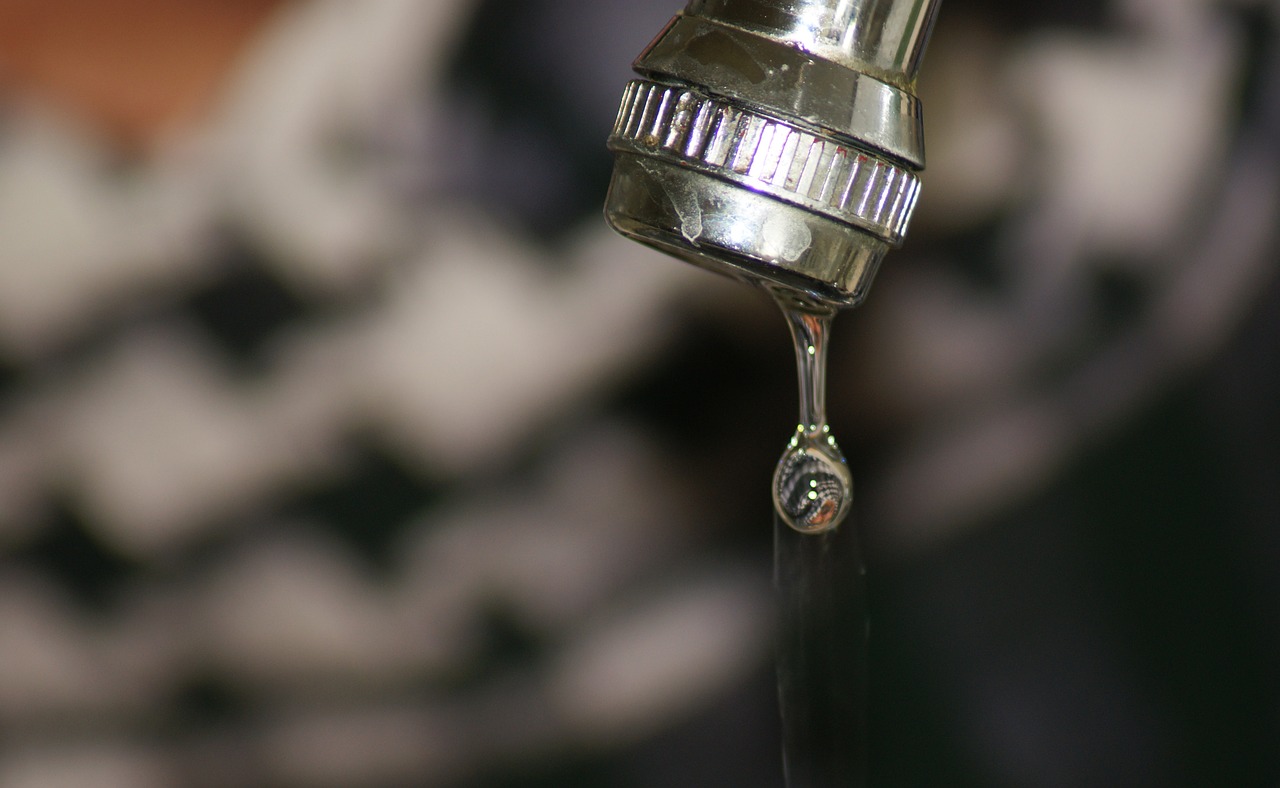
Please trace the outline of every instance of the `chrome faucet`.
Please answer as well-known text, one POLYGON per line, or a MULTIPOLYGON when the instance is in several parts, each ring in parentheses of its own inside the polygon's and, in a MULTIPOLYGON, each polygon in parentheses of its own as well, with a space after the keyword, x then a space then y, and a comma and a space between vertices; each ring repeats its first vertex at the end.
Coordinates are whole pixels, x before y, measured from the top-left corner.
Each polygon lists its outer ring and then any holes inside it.
POLYGON ((617 156, 605 213, 610 224, 622 234, 698 265, 753 281, 793 289, 834 307, 860 304, 885 253, 902 242, 917 199, 925 161, 921 109, 913 87, 940 0, 691 0, 633 63, 641 78, 628 84, 609 144, 617 156))
POLYGON ((860 304, 886 251, 902 242, 918 197, 924 156, 921 109, 913 87, 940 0, 691 0, 633 63, 640 77, 627 85, 609 145, 617 156, 605 212, 610 224, 624 235, 696 264, 768 287, 789 317, 800 370, 802 419, 775 477, 775 582, 779 597, 778 678, 786 784, 792 788, 866 785, 866 631, 864 578, 854 529, 838 527, 852 490, 846 465, 825 422, 822 379, 827 331, 835 308, 860 304), (799 526, 786 505, 796 488, 816 502, 833 483, 839 494, 814 529, 799 526))

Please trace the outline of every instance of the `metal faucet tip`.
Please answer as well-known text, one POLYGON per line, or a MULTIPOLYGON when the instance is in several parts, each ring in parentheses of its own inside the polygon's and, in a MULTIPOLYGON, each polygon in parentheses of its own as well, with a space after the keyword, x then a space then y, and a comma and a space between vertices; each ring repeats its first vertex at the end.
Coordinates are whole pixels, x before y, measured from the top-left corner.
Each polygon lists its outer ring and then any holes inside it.
POLYGON ((920 104, 913 87, 940 0, 691 0, 633 63, 639 77, 627 85, 609 142, 616 162, 606 206, 606 219, 620 233, 702 267, 804 295, 834 308, 860 304, 885 253, 903 242, 919 194, 925 159, 920 104))

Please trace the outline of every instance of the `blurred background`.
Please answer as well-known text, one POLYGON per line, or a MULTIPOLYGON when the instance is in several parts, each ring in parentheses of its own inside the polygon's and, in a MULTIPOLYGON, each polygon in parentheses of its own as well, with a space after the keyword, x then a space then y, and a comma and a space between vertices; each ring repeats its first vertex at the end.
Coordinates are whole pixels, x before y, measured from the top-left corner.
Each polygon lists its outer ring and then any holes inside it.
MULTIPOLYGON (((6 788, 200 786, 781 786, 771 649, 769 476, 796 417, 793 363, 783 321, 764 295, 612 237, 599 215, 611 163, 604 146, 631 59, 683 3, 678 0, 0 0, 0 785, 6 788)), ((921 210, 904 250, 890 256, 865 306, 837 321, 831 360, 831 422, 853 464, 872 587, 872 775, 875 786, 1280 786, 1280 56, 1276 3, 1263 0, 946 0, 922 75, 930 160, 921 210)))

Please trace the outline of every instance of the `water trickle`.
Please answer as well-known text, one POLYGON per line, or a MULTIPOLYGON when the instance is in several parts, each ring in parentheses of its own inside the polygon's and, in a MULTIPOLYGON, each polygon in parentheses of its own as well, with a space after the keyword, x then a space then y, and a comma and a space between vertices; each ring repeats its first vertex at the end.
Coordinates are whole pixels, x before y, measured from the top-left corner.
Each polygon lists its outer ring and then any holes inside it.
POLYGON ((777 653, 778 689, 782 724, 786 788, 863 788, 866 784, 867 624, 865 575, 856 528, 839 526, 847 520, 853 489, 848 466, 826 422, 825 387, 827 340, 835 311, 789 293, 773 293, 789 323, 796 350, 801 402, 799 424, 775 470, 772 490, 776 513, 774 533, 775 575, 779 615, 777 653))
POLYGON ((788 297, 776 296, 788 321, 795 346, 800 389, 800 420, 796 431, 775 470, 773 481, 773 500, 778 514, 791 527, 803 533, 816 534, 835 528, 846 516, 852 496, 852 479, 843 455, 826 421, 825 404, 825 382, 827 342, 834 311, 815 302, 788 297))

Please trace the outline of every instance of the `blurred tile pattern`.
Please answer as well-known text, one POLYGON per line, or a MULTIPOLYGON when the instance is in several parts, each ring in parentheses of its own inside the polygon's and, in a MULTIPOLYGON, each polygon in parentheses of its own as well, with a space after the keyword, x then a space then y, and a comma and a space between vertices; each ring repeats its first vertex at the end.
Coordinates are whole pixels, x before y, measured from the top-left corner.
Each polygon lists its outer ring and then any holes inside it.
MULTIPOLYGON (((14 92, 0 122, 0 786, 775 786, 781 783, 770 672, 768 477, 795 408, 784 324, 758 296, 610 236, 596 219, 609 163, 603 147, 630 59, 680 4, 600 0, 297 0, 282 6, 245 52, 214 112, 143 156, 123 156, 96 128, 14 92)), ((1280 554, 1277 228, 1280 217, 1280 65, 1274 2, 1061 2, 946 6, 924 74, 931 156, 916 234, 888 265, 865 308, 837 324, 831 418, 854 464, 873 572, 875 784, 883 786, 1275 785, 1280 779, 1280 554)))

